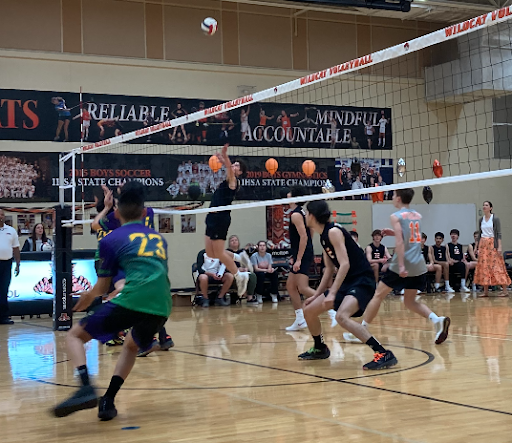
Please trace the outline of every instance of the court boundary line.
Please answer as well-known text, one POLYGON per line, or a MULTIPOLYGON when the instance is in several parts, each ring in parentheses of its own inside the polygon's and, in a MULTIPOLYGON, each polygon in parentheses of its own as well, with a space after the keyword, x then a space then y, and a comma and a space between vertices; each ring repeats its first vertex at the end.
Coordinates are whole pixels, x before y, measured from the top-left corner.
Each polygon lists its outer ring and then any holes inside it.
MULTIPOLYGON (((463 407, 486 412, 490 412, 512 416, 512 412, 508 412, 472 405, 445 400, 432 397, 379 387, 360 384, 350 381, 358 378, 358 377, 338 379, 313 374, 303 373, 296 371, 272 367, 255 364, 228 359, 185 351, 173 350, 173 352, 179 352, 194 355, 237 363, 280 371, 304 375, 327 380, 334 382, 372 389, 397 394, 413 397, 449 405, 463 407)), ((398 372, 402 372, 406 370, 413 369, 414 367, 398 371, 382 373, 376 373, 374 376, 386 375, 398 372)), ((431 355, 433 359, 420 365, 423 366, 433 361, 435 357, 427 351, 421 350, 423 352, 431 355)), ((393 346, 408 349, 418 350, 419 349, 402 346, 393 345, 393 346)), ((372 376, 364 376, 364 378, 369 378, 372 376)))

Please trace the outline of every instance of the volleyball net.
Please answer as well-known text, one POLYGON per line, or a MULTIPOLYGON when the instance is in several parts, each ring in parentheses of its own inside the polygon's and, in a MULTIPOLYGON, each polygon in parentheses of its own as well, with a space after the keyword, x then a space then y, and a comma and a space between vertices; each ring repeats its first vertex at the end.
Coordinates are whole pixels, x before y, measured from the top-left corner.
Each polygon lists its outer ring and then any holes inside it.
MULTIPOLYGON (((506 7, 369 54, 363 55, 331 67, 273 87, 209 107, 199 100, 194 111, 160 123, 156 116, 139 129, 72 150, 60 159, 60 202, 69 204, 73 211, 67 225, 87 222, 79 219, 80 205, 86 199, 79 179, 91 153, 127 155, 142 154, 203 156, 205 166, 209 158, 226 142, 230 143, 230 156, 296 159, 297 177, 312 178, 301 170, 299 159, 310 159, 317 164, 317 174, 321 169, 321 159, 338 160, 336 166, 323 172, 322 185, 328 177, 334 192, 327 195, 318 192, 307 199, 338 198, 393 191, 401 188, 429 186, 507 176, 512 173, 511 127, 512 123, 512 70, 511 25, 512 7, 506 7), (393 172, 386 185, 379 177, 377 164, 390 166, 393 172), (363 187, 353 186, 353 181, 364 181, 363 187), (66 184, 64 179, 69 169, 70 180, 66 184)), ((202 197, 207 199, 224 171, 190 171, 196 178, 202 197)), ((304 198, 286 199, 275 191, 270 199, 234 204, 228 208, 232 210, 298 202, 304 198)), ((156 212, 171 214, 196 214, 219 210, 224 208, 196 208, 191 210, 161 209, 156 212)), ((404 35, 412 36, 414 31, 404 29, 404 35)), ((266 174, 263 161, 259 169, 266 174)))

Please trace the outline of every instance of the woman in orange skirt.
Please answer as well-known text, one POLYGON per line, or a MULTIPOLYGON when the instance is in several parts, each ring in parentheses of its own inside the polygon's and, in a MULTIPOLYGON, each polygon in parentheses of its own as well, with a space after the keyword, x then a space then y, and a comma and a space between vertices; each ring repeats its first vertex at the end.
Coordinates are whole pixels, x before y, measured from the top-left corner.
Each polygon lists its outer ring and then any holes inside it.
POLYGON ((484 216, 480 218, 478 226, 479 233, 477 249, 478 253, 478 262, 475 272, 474 283, 484 287, 484 292, 480 297, 488 297, 488 286, 502 286, 502 292, 499 296, 508 296, 507 287, 512 283, 506 269, 502 253, 501 224, 499 218, 492 213, 493 204, 489 201, 483 202, 483 210, 484 216))

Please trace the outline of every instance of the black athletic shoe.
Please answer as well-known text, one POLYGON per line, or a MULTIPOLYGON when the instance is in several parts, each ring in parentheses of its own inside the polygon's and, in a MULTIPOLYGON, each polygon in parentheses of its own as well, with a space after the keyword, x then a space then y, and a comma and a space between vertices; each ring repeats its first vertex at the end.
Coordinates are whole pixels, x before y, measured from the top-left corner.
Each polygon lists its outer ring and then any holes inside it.
POLYGON ((165 341, 162 342, 161 340, 160 345, 160 350, 165 351, 167 351, 175 345, 173 340, 171 336, 170 335, 166 335, 165 341))
POLYGON ((253 296, 253 298, 249 300, 248 298, 247 303, 249 305, 258 305, 258 301, 256 297, 257 296, 253 296))
POLYGON ((370 362, 364 365, 363 368, 365 370, 374 370, 385 369, 395 365, 399 362, 394 355, 390 350, 387 350, 383 353, 374 353, 374 359, 370 362))
POLYGON ((155 338, 154 337, 153 341, 149 347, 145 349, 139 349, 139 351, 137 355, 137 357, 145 357, 152 352, 160 350, 160 345, 157 339, 155 338))
POLYGON ((314 360, 325 359, 329 358, 330 354, 330 350, 326 345, 324 349, 317 349, 313 347, 311 348, 306 352, 299 355, 298 358, 300 360, 314 360))
POLYGON ((114 404, 114 400, 108 397, 101 397, 99 400, 99 404, 98 417, 102 421, 107 421, 111 420, 117 416, 117 410, 114 404))
POLYGON ((221 298, 217 297, 215 300, 215 305, 220 306, 230 306, 231 302, 225 296, 221 298))
POLYGON ((53 412, 56 417, 64 417, 69 415, 77 411, 87 409, 95 408, 98 404, 98 400, 94 387, 90 386, 83 386, 72 396, 63 402, 58 405, 54 408, 53 412))
POLYGON ((0 319, 0 324, 3 325, 10 325, 14 324, 14 321, 8 317, 6 318, 4 318, 0 319))

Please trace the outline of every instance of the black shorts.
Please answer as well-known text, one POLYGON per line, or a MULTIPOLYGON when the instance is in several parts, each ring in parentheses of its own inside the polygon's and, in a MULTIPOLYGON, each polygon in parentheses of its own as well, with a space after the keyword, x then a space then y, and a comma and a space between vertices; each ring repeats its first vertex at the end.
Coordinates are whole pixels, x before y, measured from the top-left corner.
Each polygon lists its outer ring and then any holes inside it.
POLYGON ((227 240, 227 235, 231 221, 231 217, 229 212, 217 212, 215 213, 209 213, 207 216, 205 221, 206 225, 206 235, 212 240, 227 240))
MULTIPOLYGON (((297 272, 293 271, 293 265, 290 266, 290 272, 294 274, 302 274, 308 276, 310 272, 311 266, 314 260, 314 255, 306 252, 303 255, 301 262, 301 266, 297 272)), ((291 258, 293 259, 293 263, 295 263, 297 255, 292 253, 291 258)))
POLYGON ((71 117, 69 116, 59 116, 58 119, 58 121, 63 121, 61 122, 70 121, 71 119, 71 117))
POLYGON ((399 291, 403 289, 418 290, 423 291, 426 286, 426 273, 418 276, 414 276, 403 278, 396 273, 392 271, 388 270, 384 275, 381 280, 384 284, 393 289, 399 291))
MULTIPOLYGON (((363 314, 368 304, 374 295, 376 286, 373 274, 366 275, 364 274, 348 282, 344 282, 338 291, 335 300, 333 309, 337 311, 342 303, 345 296, 350 295, 356 298, 360 309, 351 317, 361 317, 363 314)), ((329 291, 326 291, 324 295, 327 296, 329 291)))
POLYGON ((89 315, 83 318, 80 323, 84 328, 86 332, 94 338, 104 343, 116 337, 120 331, 132 328, 132 335, 137 345, 142 349, 146 349, 151 345, 154 336, 164 325, 167 320, 167 317, 144 313, 127 309, 109 301, 89 315))

